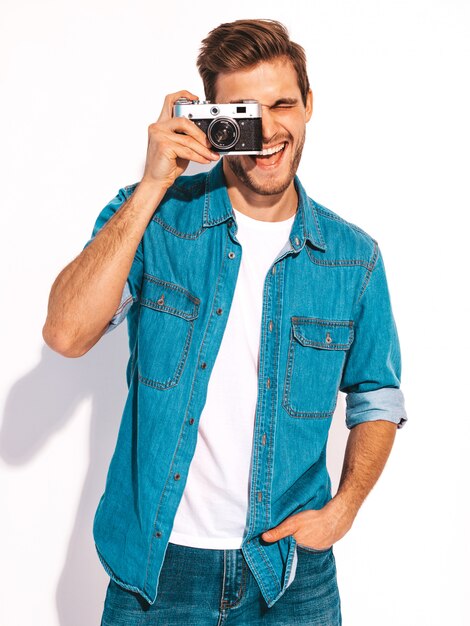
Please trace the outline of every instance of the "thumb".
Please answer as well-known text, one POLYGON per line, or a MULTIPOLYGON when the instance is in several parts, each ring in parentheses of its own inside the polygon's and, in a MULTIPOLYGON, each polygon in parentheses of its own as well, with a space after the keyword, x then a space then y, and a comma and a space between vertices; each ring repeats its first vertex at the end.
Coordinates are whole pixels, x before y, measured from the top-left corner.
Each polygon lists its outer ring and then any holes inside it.
POLYGON ((286 522, 282 522, 282 523, 275 527, 261 534, 262 539, 266 541, 271 542, 277 541, 293 533, 292 524, 286 522))

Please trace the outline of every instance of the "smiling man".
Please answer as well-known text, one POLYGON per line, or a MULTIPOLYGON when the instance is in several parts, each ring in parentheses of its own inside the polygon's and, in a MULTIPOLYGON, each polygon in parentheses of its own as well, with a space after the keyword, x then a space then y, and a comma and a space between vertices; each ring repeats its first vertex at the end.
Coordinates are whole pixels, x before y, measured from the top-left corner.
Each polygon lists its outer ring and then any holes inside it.
POLYGON ((150 125, 145 171, 140 182, 123 188, 102 210, 83 252, 60 273, 52 287, 43 337, 53 349, 70 358, 83 355, 102 337, 127 317, 130 353, 127 371, 128 395, 104 491, 96 512, 93 531, 98 555, 109 577, 102 626, 149 624, 317 625, 336 626, 342 621, 333 545, 349 531, 361 505, 383 470, 397 431, 407 420, 400 384, 400 351, 381 251, 373 237, 308 196, 297 175, 313 103, 303 48, 291 41, 283 24, 269 20, 241 20, 216 27, 203 42, 197 62, 208 101, 223 103, 255 98, 262 106, 263 155, 215 155, 205 134, 189 119, 171 116, 177 98, 199 98, 186 90, 167 96, 158 120, 150 125), (333 498, 326 463, 328 433, 340 390, 346 394, 346 425, 350 430, 339 488, 333 498), (218 161, 210 171, 183 177, 190 160, 203 164, 218 161))

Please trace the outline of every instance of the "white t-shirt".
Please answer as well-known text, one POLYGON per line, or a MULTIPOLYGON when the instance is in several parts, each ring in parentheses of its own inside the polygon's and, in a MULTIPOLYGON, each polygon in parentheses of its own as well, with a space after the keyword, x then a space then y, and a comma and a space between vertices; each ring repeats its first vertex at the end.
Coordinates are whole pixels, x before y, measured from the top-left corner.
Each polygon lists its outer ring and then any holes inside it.
POLYGON ((177 511, 169 541, 177 544, 208 549, 240 549, 245 531, 248 510, 254 423, 258 391, 258 374, 264 280, 272 264, 288 241, 295 214, 285 221, 269 222, 255 219, 233 209, 238 228, 236 236, 242 247, 242 257, 234 295, 221 345, 209 380, 206 403, 201 415, 196 446, 182 498, 177 511))

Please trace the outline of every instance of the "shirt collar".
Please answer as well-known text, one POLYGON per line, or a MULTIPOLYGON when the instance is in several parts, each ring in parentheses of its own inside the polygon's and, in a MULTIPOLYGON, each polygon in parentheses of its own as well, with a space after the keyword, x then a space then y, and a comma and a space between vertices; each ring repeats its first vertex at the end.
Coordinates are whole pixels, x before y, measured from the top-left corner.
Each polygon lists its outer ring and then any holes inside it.
MULTIPOLYGON (((304 246, 306 239, 313 245, 321 250, 326 250, 326 245, 321 231, 315 205, 309 198, 299 179, 296 174, 294 182, 298 196, 298 207, 290 235, 290 240, 293 250, 297 252, 304 246)), ((206 179, 204 206, 204 217, 203 226, 208 227, 216 225, 234 217, 226 185, 221 159, 210 171, 206 179)))

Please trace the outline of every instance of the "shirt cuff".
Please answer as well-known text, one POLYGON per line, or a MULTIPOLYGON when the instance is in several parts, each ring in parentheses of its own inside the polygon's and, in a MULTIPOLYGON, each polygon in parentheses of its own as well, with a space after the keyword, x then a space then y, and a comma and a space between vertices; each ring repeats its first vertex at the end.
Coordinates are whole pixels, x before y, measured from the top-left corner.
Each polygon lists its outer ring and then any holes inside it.
POLYGON ((133 297, 130 291, 127 280, 126 282, 123 291, 120 303, 104 334, 106 334, 111 331, 119 325, 125 318, 129 310, 133 303, 133 297))
POLYGON ((390 421, 396 423, 398 428, 402 428, 408 419, 404 405, 404 397, 401 389, 390 387, 385 387, 380 389, 363 392, 352 392, 347 394, 346 399, 346 426, 350 429, 360 423, 369 421, 382 420, 390 421))

